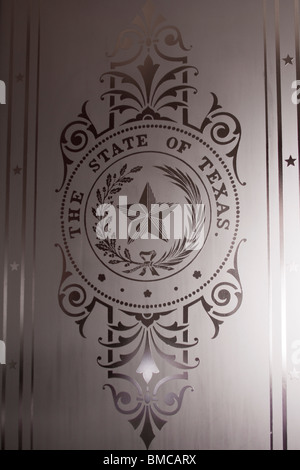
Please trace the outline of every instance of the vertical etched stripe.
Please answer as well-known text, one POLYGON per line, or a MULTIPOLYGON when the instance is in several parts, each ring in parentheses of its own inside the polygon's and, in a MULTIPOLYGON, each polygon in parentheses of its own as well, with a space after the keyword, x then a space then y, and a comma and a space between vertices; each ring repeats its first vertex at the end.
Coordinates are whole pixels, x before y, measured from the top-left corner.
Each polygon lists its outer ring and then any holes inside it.
POLYGON ((279 224, 280 246, 280 270, 281 292, 281 336, 282 370, 282 405, 283 443, 283 450, 287 450, 287 381, 286 358, 286 296, 285 261, 284 238, 284 218, 283 195, 283 153, 282 130, 282 117, 281 94, 281 74, 280 51, 280 13, 279 0, 275 0, 275 18, 276 40, 276 83, 277 93, 278 147, 278 178, 279 200, 279 224))
POLYGON ((40 26, 40 10, 38 4, 38 36, 37 59, 37 75, 36 106, 35 115, 36 119, 35 134, 35 155, 34 178, 34 205, 33 228, 33 257, 32 280, 32 305, 31 328, 32 333, 31 356, 31 388, 30 411, 30 450, 34 450, 33 419, 34 421, 34 388, 35 356, 34 358, 35 350, 35 299, 36 277, 36 248, 37 226, 37 189, 38 167, 38 158, 39 142, 38 138, 39 134, 39 115, 40 93, 40 26))
POLYGON ((28 6, 27 16, 26 37, 26 86, 25 97, 24 120, 23 151, 23 177, 22 200, 22 225, 21 232, 22 236, 21 271, 20 294, 20 347, 19 370, 19 412, 18 435, 18 449, 22 451, 23 443, 23 399, 24 377, 24 325, 25 303, 25 261, 26 239, 27 194, 27 178, 28 156, 28 139, 29 117, 29 96, 30 60, 30 7, 28 6))
MULTIPOLYGON (((7 324, 8 302, 8 256, 9 234, 9 217, 10 195, 11 158, 12 130, 12 108, 13 86, 13 75, 14 43, 14 0, 11 0, 11 14, 10 37, 9 82, 8 87, 8 116, 6 154, 6 191, 5 214, 4 252, 4 266, 3 289, 3 339, 6 343, 7 337, 7 324)), ((1 403, 1 450, 5 450, 5 417, 6 395, 6 367, 2 367, 2 380, 1 403)))
MULTIPOLYGON (((296 76, 296 80, 300 82, 300 55, 299 34, 299 30, 300 26, 299 21, 299 0, 295 0, 294 3, 295 28, 295 50, 296 76)), ((299 183, 299 200, 300 198, 300 105, 297 105, 297 130, 298 152, 298 163, 299 179, 298 177, 299 183)))
POLYGON ((270 434, 270 450, 273 450, 273 363, 272 359, 273 349, 273 329, 272 306, 271 286, 272 284, 270 258, 270 160, 269 137, 269 126, 268 103, 268 77, 267 54, 267 15, 266 0, 263 1, 263 26, 264 48, 264 81, 265 103, 265 113, 266 145, 266 196, 267 218, 267 245, 268 267, 267 265, 268 273, 268 308, 269 330, 269 396, 270 404, 269 408, 270 418, 270 426, 269 430, 270 434))

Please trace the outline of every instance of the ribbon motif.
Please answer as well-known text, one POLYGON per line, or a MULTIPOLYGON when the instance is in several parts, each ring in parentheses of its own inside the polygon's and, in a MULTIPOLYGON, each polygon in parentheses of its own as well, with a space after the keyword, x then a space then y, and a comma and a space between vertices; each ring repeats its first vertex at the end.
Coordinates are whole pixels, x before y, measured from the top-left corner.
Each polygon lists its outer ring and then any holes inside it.
POLYGON ((151 272, 152 275, 159 276, 159 274, 156 270, 153 265, 153 261, 157 254, 158 253, 154 250, 150 250, 152 251, 140 251, 139 255, 143 261, 143 263, 139 263, 139 265, 129 271, 127 271, 131 273, 141 269, 142 269, 140 276, 144 276, 146 274, 147 268, 149 268, 151 272))

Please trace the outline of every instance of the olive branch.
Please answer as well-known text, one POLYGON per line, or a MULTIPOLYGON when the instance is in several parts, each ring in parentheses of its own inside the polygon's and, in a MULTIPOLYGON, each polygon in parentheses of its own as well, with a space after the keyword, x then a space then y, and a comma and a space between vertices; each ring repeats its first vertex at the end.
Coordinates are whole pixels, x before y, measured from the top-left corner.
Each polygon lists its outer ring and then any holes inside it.
MULTIPOLYGON (((106 186, 102 187, 102 191, 98 189, 96 194, 99 204, 103 204, 112 200, 114 195, 121 191, 122 188, 125 183, 129 183, 133 181, 133 179, 130 175, 139 172, 144 167, 140 166, 137 166, 133 168, 126 173, 127 167, 127 163, 120 170, 119 177, 115 174, 111 175, 110 172, 107 176, 106 181, 106 186)), ((92 209, 94 215, 94 209, 92 209)))

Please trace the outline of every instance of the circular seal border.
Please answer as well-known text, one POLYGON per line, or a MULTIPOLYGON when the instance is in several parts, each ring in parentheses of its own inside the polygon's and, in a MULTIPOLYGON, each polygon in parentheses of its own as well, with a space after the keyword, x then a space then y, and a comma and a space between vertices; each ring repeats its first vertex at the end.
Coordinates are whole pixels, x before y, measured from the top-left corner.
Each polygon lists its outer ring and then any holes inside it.
POLYGON ((175 306, 175 305, 190 299, 201 293, 219 274, 225 266, 231 255, 234 247, 236 243, 240 220, 240 205, 238 193, 234 178, 228 167, 216 150, 208 144, 200 137, 195 134, 171 125, 159 124, 140 124, 116 131, 105 137, 85 153, 72 172, 66 184, 61 204, 60 215, 63 244, 69 259, 76 272, 82 279, 92 290, 105 299, 123 307, 127 307, 137 309, 158 309, 175 306), (208 279, 196 289, 182 297, 167 302, 156 304, 138 304, 122 301, 111 296, 102 291, 93 284, 87 278, 78 267, 72 256, 68 246, 64 223, 64 211, 67 195, 73 179, 84 162, 100 145, 120 135, 125 133, 143 129, 165 129, 174 131, 185 135, 195 140, 206 147, 219 160, 227 174, 233 190, 235 200, 236 212, 236 222, 231 243, 228 251, 222 262, 212 276, 208 279))

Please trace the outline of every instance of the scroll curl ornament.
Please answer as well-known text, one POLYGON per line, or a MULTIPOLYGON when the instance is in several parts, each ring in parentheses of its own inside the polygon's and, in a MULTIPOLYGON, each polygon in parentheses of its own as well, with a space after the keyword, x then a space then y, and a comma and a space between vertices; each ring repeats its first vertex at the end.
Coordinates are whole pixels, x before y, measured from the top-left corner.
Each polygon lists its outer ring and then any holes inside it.
POLYGON ((58 299, 60 307, 67 316, 77 319, 76 324, 78 325, 81 336, 85 337, 84 332, 84 326, 92 311, 96 299, 80 284, 74 280, 73 273, 67 270, 67 264, 65 255, 62 247, 58 244, 54 245, 59 248, 61 252, 63 265, 61 281, 58 290, 58 299))
POLYGON ((169 54, 174 51, 174 47, 178 45, 177 50, 185 52, 190 50, 191 47, 187 48, 184 44, 180 30, 175 26, 166 24, 166 19, 161 15, 156 15, 153 3, 148 0, 142 10, 141 14, 137 15, 129 27, 121 31, 117 39, 116 44, 111 54, 107 54, 108 57, 113 58, 117 57, 120 53, 127 55, 126 59, 116 61, 112 63, 113 67, 118 67, 127 65, 133 63, 144 51, 149 52, 152 48, 160 58, 165 60, 172 61, 183 62, 187 57, 180 55, 169 54))
POLYGON ((210 296, 207 300, 203 297, 201 299, 202 304, 206 312, 214 324, 215 330, 214 339, 218 336, 220 327, 223 323, 225 318, 231 316, 237 312, 242 304, 243 296, 243 290, 238 269, 238 255, 241 244, 247 240, 243 238, 238 245, 234 257, 234 267, 226 272, 234 279, 231 281, 225 280, 218 283, 212 288, 210 296))
POLYGON ((147 449, 155 437, 156 430, 161 430, 167 422, 166 417, 174 416, 179 412, 182 406, 184 395, 187 390, 193 391, 192 387, 188 385, 181 387, 178 393, 173 391, 167 392, 164 391, 160 397, 159 392, 160 388, 173 381, 187 380, 188 376, 187 372, 167 377, 157 383, 151 392, 147 386, 146 390, 142 390, 138 383, 133 379, 125 374, 116 374, 110 371, 109 374, 109 379, 122 379, 132 384, 134 388, 130 391, 121 390, 119 393, 114 386, 110 384, 104 384, 103 389, 109 388, 112 394, 115 407, 121 414, 131 416, 129 422, 135 430, 140 429, 140 435, 147 449))
POLYGON ((178 46, 183 51, 190 51, 191 47, 187 48, 184 44, 180 31, 177 27, 173 26, 169 26, 167 25, 159 29, 156 34, 154 40, 154 48, 159 57, 165 60, 172 61, 184 61, 185 57, 175 57, 167 53, 167 51, 162 48, 166 46, 170 47, 178 46))
POLYGON ((61 136, 60 145, 61 151, 62 153, 64 166, 63 179, 61 186, 55 192, 60 192, 64 185, 67 177, 68 167, 81 158, 82 153, 88 146, 92 146, 97 136, 97 132, 86 111, 87 101, 82 105, 82 110, 78 117, 78 119, 67 125, 64 129, 61 136))
POLYGON ((221 308, 222 310, 214 313, 218 316, 223 317, 230 316, 234 314, 240 306, 241 302, 242 293, 236 290, 238 289, 236 285, 232 283, 226 282, 221 282, 215 286, 212 292, 211 297, 216 306, 220 309, 221 308))
MULTIPOLYGON (((218 146, 225 147, 225 154, 228 157, 232 159, 233 169, 237 180, 243 187, 246 183, 240 180, 237 169, 237 161, 238 151, 242 133, 240 122, 233 114, 223 111, 221 106, 219 105, 217 96, 212 92, 213 100, 212 107, 202 123, 200 130, 204 135, 208 134, 214 143, 218 146)), ((221 152, 224 152, 223 148, 221 152)))

